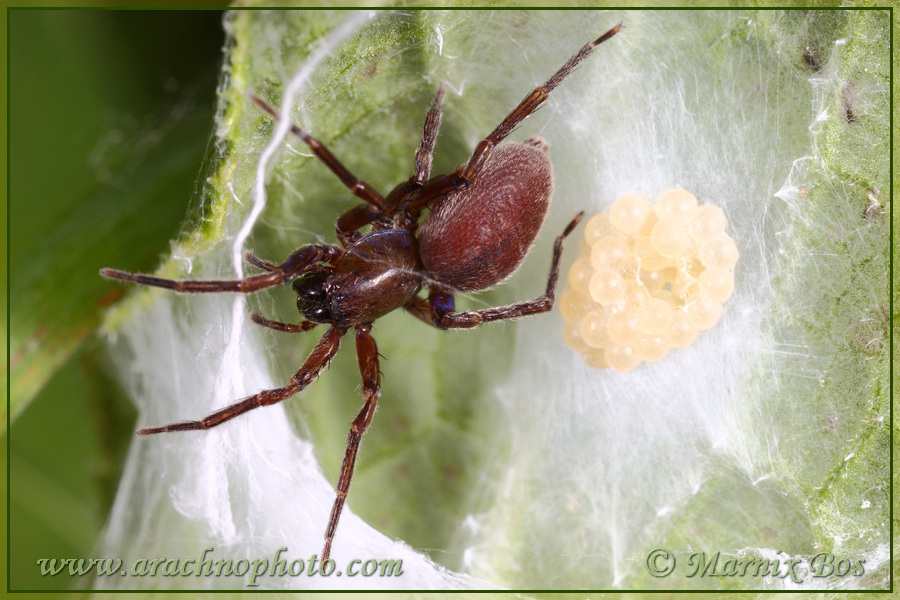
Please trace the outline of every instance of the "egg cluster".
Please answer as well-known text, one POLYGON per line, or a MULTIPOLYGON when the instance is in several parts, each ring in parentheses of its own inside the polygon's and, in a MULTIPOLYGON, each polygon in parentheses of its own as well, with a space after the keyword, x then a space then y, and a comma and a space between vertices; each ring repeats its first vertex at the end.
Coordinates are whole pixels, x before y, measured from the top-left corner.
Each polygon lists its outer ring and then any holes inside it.
POLYGON ((621 196, 612 206, 610 212, 596 215, 586 223, 584 250, 568 272, 569 288, 559 299, 560 310, 565 320, 564 339, 569 346, 583 355, 590 366, 625 371, 632 369, 644 361, 651 362, 663 358, 670 349, 684 347, 692 343, 701 331, 711 328, 720 318, 723 306, 734 290, 734 267, 738 259, 738 250, 734 240, 725 233, 727 222, 722 209, 710 204, 699 206, 696 197, 681 188, 664 191, 655 204, 639 194, 621 196))

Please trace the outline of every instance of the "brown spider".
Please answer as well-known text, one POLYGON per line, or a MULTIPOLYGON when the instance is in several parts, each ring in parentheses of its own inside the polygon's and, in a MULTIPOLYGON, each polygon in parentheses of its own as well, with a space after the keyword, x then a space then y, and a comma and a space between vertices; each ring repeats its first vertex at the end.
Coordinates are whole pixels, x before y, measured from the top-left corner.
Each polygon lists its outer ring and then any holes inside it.
MULTIPOLYGON (((173 280, 109 269, 99 271, 103 277, 174 290, 181 293, 239 292, 250 293, 292 281, 299 311, 306 320, 296 324, 270 320, 253 313, 250 318, 259 325, 289 333, 304 332, 322 323, 330 326, 301 367, 284 387, 263 391, 200 419, 138 430, 141 435, 212 428, 257 407, 274 404, 292 396, 313 382, 336 355, 343 335, 353 327, 365 404, 352 423, 320 560, 328 560, 335 532, 350 485, 360 442, 373 417, 380 389, 378 352, 371 331, 373 320, 401 307, 427 323, 443 329, 474 328, 484 323, 547 312, 552 308, 564 241, 582 218, 579 212, 556 240, 545 294, 537 299, 495 308, 455 312, 453 293, 483 291, 493 287, 516 271, 532 246, 549 208, 552 186, 552 166, 547 155, 548 146, 540 137, 499 145, 519 123, 540 107, 551 92, 599 45, 623 29, 621 23, 582 48, 542 86, 533 90, 475 149, 468 161, 451 174, 430 177, 432 155, 442 116, 443 87, 439 88, 426 116, 421 144, 415 153, 415 174, 384 197, 355 176, 318 140, 293 124, 290 129, 363 203, 342 214, 334 227, 341 245, 311 244, 298 248, 279 266, 246 252, 245 261, 265 272, 238 280, 173 280), (427 207, 430 211, 419 229, 419 219, 427 207), (422 287, 428 289, 428 299, 417 296, 422 287), (368 234, 359 230, 370 225, 368 234)), ((265 101, 253 95, 253 101, 276 120, 281 116, 265 101)))

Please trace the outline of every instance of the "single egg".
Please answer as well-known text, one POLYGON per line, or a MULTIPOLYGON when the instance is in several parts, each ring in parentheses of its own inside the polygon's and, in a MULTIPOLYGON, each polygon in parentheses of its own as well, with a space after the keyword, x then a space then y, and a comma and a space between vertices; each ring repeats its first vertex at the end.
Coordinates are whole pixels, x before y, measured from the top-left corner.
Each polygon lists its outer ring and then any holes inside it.
POLYGON ((676 309, 673 313, 673 319, 666 339, 673 348, 683 348, 694 342, 700 330, 689 320, 685 311, 681 309, 676 309))
POLYGON ((698 245, 691 236, 687 224, 682 221, 660 220, 654 228, 651 234, 651 242, 653 247, 661 256, 683 260, 690 258, 696 254, 698 245))
POLYGON ((670 303, 658 298, 650 298, 637 310, 637 316, 638 328, 642 334, 656 336, 664 335, 670 327, 673 319, 673 311, 675 310, 670 303))
POLYGON ((623 299, 626 291, 624 278, 618 273, 610 269, 598 270, 593 274, 589 282, 589 287, 590 295, 594 301, 603 306, 610 306, 623 299))
POLYGON ((661 221, 667 221, 671 222, 684 221, 688 219, 696 208, 698 204, 697 199, 694 195, 680 188, 676 188, 664 191, 658 199, 653 209, 661 221))
POLYGON ((612 232, 609 215, 608 213, 599 213, 591 218, 587 223, 585 227, 585 241, 588 245, 592 245, 600 238, 612 232))
POLYGON ((643 195, 637 194, 633 194, 620 197, 613 204, 610 210, 609 217, 610 224, 621 232, 628 234, 635 234, 641 230, 644 220, 650 213, 652 209, 652 205, 643 195))
POLYGON ((715 236, 720 235, 725 233, 727 222, 724 212, 718 206, 707 204, 697 208, 691 216, 689 227, 691 235, 696 241, 702 242, 715 236))
POLYGON ((663 337, 655 336, 641 337, 634 345, 633 348, 635 355, 643 361, 650 362, 654 362, 663 358, 668 352, 670 347, 667 341, 663 337))
POLYGON ((698 284, 700 292, 704 296, 713 300, 723 302, 731 296, 734 290, 734 276, 731 270, 711 268, 704 271, 698 276, 698 284))
POLYGON ((580 322, 579 327, 581 338, 590 346, 594 348, 602 348, 609 345, 611 341, 607 326, 609 316, 604 310, 592 310, 583 317, 580 322))
POLYGON ((720 269, 732 269, 736 265, 739 255, 737 247, 733 239, 723 233, 708 239, 702 246, 699 253, 699 258, 706 268, 720 269))
POLYGON ((612 341, 618 344, 625 345, 636 341, 640 334, 636 311, 630 307, 624 310, 620 310, 610 315, 607 322, 608 334, 612 341))
POLYGON ((566 321, 573 322, 577 322, 593 309, 593 303, 590 296, 579 289, 573 288, 568 288, 560 297, 558 301, 561 314, 566 321))
POLYGON ((689 321, 702 331, 711 328, 719 319, 722 313, 723 309, 722 303, 701 295, 693 302, 687 306, 687 316, 689 321))
POLYGON ((590 255, 591 259, 591 264, 594 269, 610 269, 616 271, 622 271, 633 262, 634 256, 629 245, 625 239, 617 235, 608 235, 600 238, 593 244, 590 255))
POLYGON ((612 369, 622 372, 631 370, 641 363, 641 359, 637 357, 634 351, 631 347, 614 345, 605 349, 605 358, 607 363, 612 369))
POLYGON ((575 261, 569 271, 568 276, 569 283, 573 289, 582 290, 587 290, 590 280, 593 275, 593 271, 589 256, 583 256, 575 261))

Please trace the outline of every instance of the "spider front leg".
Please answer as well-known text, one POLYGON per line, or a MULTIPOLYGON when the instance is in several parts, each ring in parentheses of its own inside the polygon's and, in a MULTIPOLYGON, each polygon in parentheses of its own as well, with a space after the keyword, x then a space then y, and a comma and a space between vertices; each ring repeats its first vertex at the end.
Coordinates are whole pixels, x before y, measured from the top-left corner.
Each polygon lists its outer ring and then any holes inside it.
MULTIPOLYGON (((318 158, 330 169, 353 194, 362 199, 378 210, 384 209, 385 200, 378 192, 367 183, 355 177, 330 151, 322 142, 312 136, 293 123, 289 125, 291 133, 302 140, 314 154, 318 158)), ((269 104, 258 96, 252 95, 251 100, 260 108, 278 122, 282 116, 269 104)))
POLYGON ((244 258, 245 262, 262 270, 270 272, 276 272, 279 270, 280 266, 265 260, 259 258, 251 251, 245 251, 244 258))
POLYGON ((255 312, 250 314, 251 320, 258 325, 282 332, 291 333, 302 333, 314 328, 317 324, 310 321, 303 321, 297 324, 290 323, 286 323, 279 321, 267 319, 255 312))
POLYGON ((338 239, 345 248, 349 248, 355 242, 363 236, 359 231, 361 228, 371 224, 383 214, 381 212, 373 209, 368 204, 363 204, 350 209, 341 215, 335 223, 335 232, 338 239))
MULTIPOLYGON (((335 225, 336 235, 346 249, 361 237, 357 230, 370 224, 382 214, 386 204, 385 200, 371 185, 359 179, 337 159, 323 143, 296 125, 291 122, 290 129, 291 133, 303 141, 313 153, 319 159, 336 175, 352 194, 367 202, 350 210, 340 217, 335 225)), ((261 109, 278 122, 282 117, 276 109, 258 96, 252 95, 251 100, 261 109)))
POLYGON ((380 210, 367 204, 357 206, 344 213, 335 224, 336 235, 345 247, 349 247, 361 237, 359 230, 382 217, 392 217, 404 208, 409 198, 427 183, 431 173, 434 149, 442 118, 441 104, 444 96, 444 86, 440 85, 426 115, 421 142, 415 153, 415 173, 410 179, 397 186, 387 197, 384 210, 380 210))
POLYGON ((100 274, 105 278, 131 282, 139 284, 168 289, 181 293, 209 293, 226 292, 251 293, 270 287, 287 283, 321 262, 333 262, 343 255, 343 250, 335 246, 317 244, 303 246, 291 254, 280 266, 259 259, 250 253, 245 257, 249 263, 268 272, 236 280, 172 280, 144 274, 133 274, 113 269, 105 268, 100 270, 100 274))
POLYGON ((406 305, 407 310, 417 317, 442 329, 462 329, 478 327, 483 323, 532 315, 550 311, 554 303, 556 286, 559 274, 559 267, 566 237, 571 233, 581 220, 584 213, 580 212, 567 226, 562 234, 555 240, 552 261, 545 294, 536 299, 505 306, 457 313, 455 309, 453 295, 439 288, 432 288, 427 301, 417 297, 406 305))
POLYGON ((219 425, 253 409, 277 403, 299 392, 316 380, 334 357, 340 347, 340 338, 346 331, 332 327, 322 337, 301 367, 284 387, 261 392, 213 413, 199 421, 187 421, 174 423, 163 426, 139 429, 138 434, 148 435, 174 431, 205 430, 219 425))
POLYGON ((440 85, 426 116, 421 143, 415 154, 415 174, 411 181, 418 186, 424 185, 430 177, 434 149, 442 118, 442 111, 441 106, 444 94, 444 86, 440 85))
POLYGON ((336 490, 336 498, 333 505, 325 535, 325 542, 321 559, 322 563, 328 560, 339 519, 348 493, 362 436, 368 428, 374 415, 380 390, 380 378, 377 346, 374 339, 370 334, 371 324, 367 323, 356 326, 356 346, 359 368, 363 384, 364 405, 352 423, 336 490))
POLYGON ((467 181, 473 181, 480 171, 494 147, 507 137, 523 120, 532 114, 543 105, 553 90, 564 80, 586 59, 593 53, 597 46, 611 38, 624 27, 624 23, 619 23, 597 39, 585 45, 542 85, 536 88, 526 96, 518 106, 510 112, 506 118, 483 140, 478 144, 470 159, 464 166, 457 170, 457 174, 467 181))
POLYGON ((624 28, 624 23, 619 23, 597 39, 585 45, 542 85, 531 91, 504 119, 489 135, 478 143, 472 155, 467 162, 452 173, 437 176, 428 182, 422 193, 415 196, 404 208, 411 214, 416 216, 427 207, 437 200, 456 190, 462 189, 476 180, 495 147, 503 141, 525 119, 541 107, 553 90, 573 72, 585 60, 592 54, 598 45, 606 41, 624 28))

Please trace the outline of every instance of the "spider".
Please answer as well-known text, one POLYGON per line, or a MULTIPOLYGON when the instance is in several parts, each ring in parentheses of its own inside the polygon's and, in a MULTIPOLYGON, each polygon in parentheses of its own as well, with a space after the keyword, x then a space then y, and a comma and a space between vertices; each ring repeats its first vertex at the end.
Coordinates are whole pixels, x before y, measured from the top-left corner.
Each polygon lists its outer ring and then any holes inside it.
MULTIPOLYGON (((336 529, 349 489, 362 436, 372 421, 380 391, 379 355, 371 331, 374 320, 401 307, 427 323, 444 330, 474 328, 486 323, 548 312, 552 308, 565 238, 573 231, 584 213, 578 213, 555 241, 545 294, 538 298, 501 307, 455 312, 454 294, 483 291, 498 285, 519 267, 532 246, 548 210, 552 188, 552 169, 545 140, 535 137, 523 142, 501 142, 545 101, 550 93, 604 42, 624 28, 622 22, 579 50, 543 85, 534 89, 475 149, 468 161, 451 173, 431 177, 432 156, 442 117, 443 85, 439 87, 425 118, 422 140, 415 154, 415 173, 384 196, 352 174, 321 142, 294 124, 290 128, 362 203, 339 216, 334 228, 340 245, 304 244, 280 264, 270 263, 247 251, 245 261, 264 272, 237 280, 173 280, 103 268, 102 277, 173 290, 180 293, 253 292, 290 282, 297 295, 297 307, 304 319, 299 323, 284 323, 250 313, 255 324, 287 333, 303 333, 321 324, 329 326, 301 367, 283 387, 262 391, 198 420, 139 429, 139 435, 211 429, 255 408, 275 404, 297 393, 316 380, 337 353, 342 336, 354 328, 359 370, 363 384, 364 405, 352 422, 320 561, 328 561, 336 529), (428 291, 427 299, 417 295, 425 287, 428 291)), ((252 101, 275 120, 282 118, 272 106, 254 94, 252 101)))

